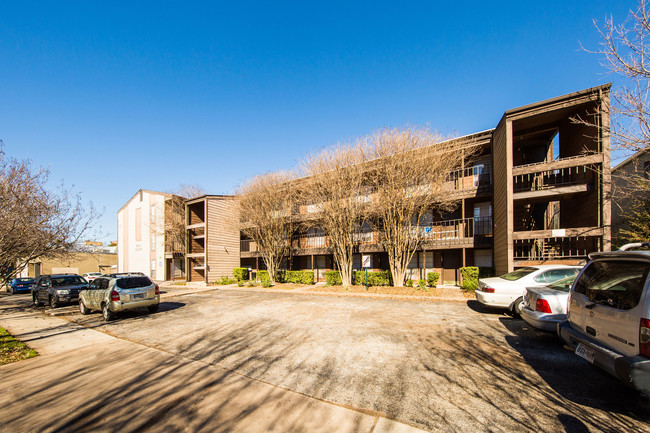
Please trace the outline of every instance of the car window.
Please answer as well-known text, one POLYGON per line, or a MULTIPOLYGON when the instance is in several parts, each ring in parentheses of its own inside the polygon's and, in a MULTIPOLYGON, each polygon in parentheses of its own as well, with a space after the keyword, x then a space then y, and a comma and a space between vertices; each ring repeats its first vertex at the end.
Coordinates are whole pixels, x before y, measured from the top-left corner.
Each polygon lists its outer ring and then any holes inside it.
POLYGON ((574 291, 586 296, 589 301, 609 306, 622 310, 628 310, 635 307, 639 303, 650 268, 650 264, 636 261, 597 261, 590 263, 575 284, 574 291))
POLYGON ((500 278, 510 281, 514 281, 517 280, 538 270, 538 268, 532 267, 528 267, 520 269, 517 270, 504 275, 500 276, 500 278))
POLYGON ((576 277, 576 275, 572 275, 572 276, 565 278, 559 280, 549 285, 548 287, 553 289, 556 290, 564 292, 569 292, 576 277))
POLYGON ((17 277, 16 282, 21 283, 30 283, 34 281, 33 279, 29 278, 18 278, 17 277))
POLYGON ((100 279, 99 286, 100 284, 99 288, 102 290, 106 290, 108 288, 109 280, 107 279, 100 279))
POLYGON ((144 276, 145 277, 128 277, 118 278, 116 282, 116 286, 122 289, 127 289, 143 287, 149 286, 153 284, 148 277, 144 276))
POLYGON ((61 286, 74 285, 87 284, 86 280, 79 276, 65 276, 61 277, 52 277, 52 286, 61 286))
POLYGON ((536 282, 551 283, 570 276, 574 276, 578 273, 579 269, 575 268, 566 268, 562 269, 554 269, 546 271, 537 276, 535 279, 536 282))

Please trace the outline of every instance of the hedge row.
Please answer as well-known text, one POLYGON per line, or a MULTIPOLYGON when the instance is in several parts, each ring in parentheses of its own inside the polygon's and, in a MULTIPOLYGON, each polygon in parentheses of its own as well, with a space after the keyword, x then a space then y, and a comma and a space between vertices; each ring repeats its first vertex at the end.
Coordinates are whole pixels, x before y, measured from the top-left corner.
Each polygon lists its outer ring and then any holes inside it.
MULTIPOLYGON (((313 284, 314 284, 314 275, 313 271, 286 271, 282 270, 277 272, 276 282, 281 283, 313 284)), ((257 272, 257 278, 262 282, 270 282, 270 278, 269 274, 267 270, 261 270, 257 272)))

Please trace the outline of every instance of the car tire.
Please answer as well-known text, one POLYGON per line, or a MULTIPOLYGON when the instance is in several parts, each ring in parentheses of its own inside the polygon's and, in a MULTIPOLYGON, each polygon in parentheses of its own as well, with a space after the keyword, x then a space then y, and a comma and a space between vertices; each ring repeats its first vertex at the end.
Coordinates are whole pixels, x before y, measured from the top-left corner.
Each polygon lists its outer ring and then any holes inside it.
POLYGON ((104 321, 108 322, 114 320, 115 316, 115 313, 110 310, 107 303, 103 303, 105 304, 102 304, 102 314, 104 321))
POLYGON ((79 301, 79 306, 80 312, 82 315, 86 315, 90 314, 91 310, 86 307, 82 300, 79 301))
POLYGON ((523 306, 523 297, 519 297, 513 302, 511 310, 512 316, 516 318, 521 318, 521 313, 523 306))
POLYGON ((153 313, 157 312, 159 308, 159 304, 154 304, 156 305, 151 305, 147 307, 149 313, 153 313))
POLYGON ((10 294, 13 294, 11 295, 15 294, 14 288, 12 287, 10 287, 10 294))
POLYGON ((49 300, 49 304, 51 309, 54 309, 59 307, 59 304, 55 296, 50 296, 49 300))
POLYGON ((37 294, 33 293, 32 295, 33 305, 36 307, 40 307, 41 305, 41 303, 39 299, 37 294))

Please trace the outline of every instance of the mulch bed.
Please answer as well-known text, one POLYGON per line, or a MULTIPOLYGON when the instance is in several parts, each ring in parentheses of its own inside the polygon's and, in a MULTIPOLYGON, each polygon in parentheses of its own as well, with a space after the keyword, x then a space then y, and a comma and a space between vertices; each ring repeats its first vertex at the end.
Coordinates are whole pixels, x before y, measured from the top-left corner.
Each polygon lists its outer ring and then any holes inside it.
POLYGON ((367 291, 365 286, 351 286, 347 287, 339 286, 318 286, 307 290, 313 291, 333 293, 366 293, 392 295, 420 296, 427 297, 438 297, 442 296, 444 292, 444 288, 426 288, 428 289, 413 287, 402 287, 380 286, 370 286, 367 291))

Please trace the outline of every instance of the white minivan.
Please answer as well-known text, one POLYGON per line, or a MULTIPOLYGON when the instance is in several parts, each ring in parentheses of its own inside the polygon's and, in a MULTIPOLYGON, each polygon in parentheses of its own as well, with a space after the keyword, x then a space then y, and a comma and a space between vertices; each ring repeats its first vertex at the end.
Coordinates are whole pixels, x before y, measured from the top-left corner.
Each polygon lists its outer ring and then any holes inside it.
POLYGON ((568 308, 567 321, 558 324, 558 333, 561 339, 581 357, 645 394, 650 394, 650 296, 648 275, 650 271, 650 251, 625 251, 631 248, 645 246, 650 248, 650 243, 629 244, 614 252, 594 253, 589 256, 590 260, 576 280, 571 290, 568 308))

